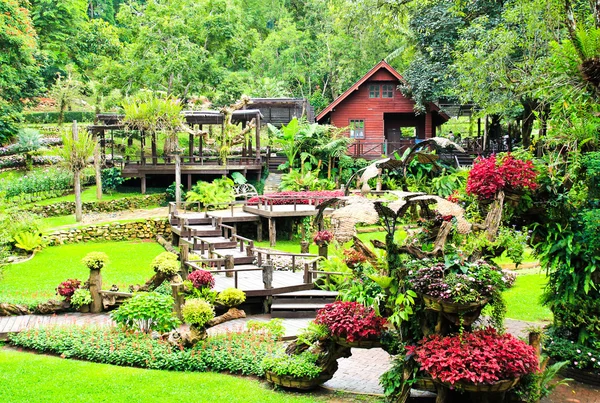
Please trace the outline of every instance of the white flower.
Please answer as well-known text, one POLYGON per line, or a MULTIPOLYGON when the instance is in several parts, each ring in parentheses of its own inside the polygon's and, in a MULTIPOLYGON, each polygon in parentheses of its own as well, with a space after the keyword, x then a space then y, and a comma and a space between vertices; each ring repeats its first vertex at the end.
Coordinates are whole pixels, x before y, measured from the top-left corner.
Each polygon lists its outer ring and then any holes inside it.
POLYGON ((577 349, 577 353, 580 354, 581 352, 581 350, 577 349))
POLYGON ((593 355, 589 352, 588 351, 588 356, 592 357, 591 356, 593 355))
POLYGON ((591 360, 593 362, 597 361, 596 360, 596 359, 592 357, 591 360))
POLYGON ((572 363, 576 366, 579 364, 577 363, 579 362, 575 361, 572 363))

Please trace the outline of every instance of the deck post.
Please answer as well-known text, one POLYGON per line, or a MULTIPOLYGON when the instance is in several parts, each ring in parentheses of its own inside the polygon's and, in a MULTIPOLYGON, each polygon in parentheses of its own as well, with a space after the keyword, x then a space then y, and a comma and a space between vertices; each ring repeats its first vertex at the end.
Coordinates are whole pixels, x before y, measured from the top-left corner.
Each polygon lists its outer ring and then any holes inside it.
POLYGON ((256 118, 256 154, 255 158, 259 160, 261 159, 260 146, 260 129, 261 123, 260 116, 260 112, 258 112, 256 118))
POLYGON ((153 165, 157 165, 158 161, 157 147, 156 140, 156 136, 155 132, 153 132, 151 138, 151 145, 152 159, 152 163, 153 165))
POLYGON ((263 234, 263 226, 262 219, 259 215, 259 219, 257 225, 257 240, 258 242, 262 242, 263 234))
POLYGON ((174 300, 174 305, 173 310, 176 314, 179 319, 183 321, 182 310, 182 305, 184 304, 185 300, 184 301, 183 284, 181 283, 171 283, 173 300, 174 300))
MULTIPOLYGON (((233 255, 226 255, 225 258, 225 270, 232 270, 236 267, 234 267, 235 263, 233 255)), ((235 273, 228 271, 226 271, 226 277, 233 277, 235 273)), ((236 277, 236 283, 237 281, 237 275, 236 277)), ((235 286, 237 289, 237 284, 235 286)))
POLYGON ((269 236, 270 246, 273 247, 276 245, 276 226, 275 219, 273 218, 269 218, 269 236))
POLYGON ((142 194, 146 194, 146 178, 145 174, 143 174, 140 179, 141 179, 141 192, 142 194))
POLYGON ((265 290, 272 289, 273 275, 273 268, 274 268, 273 264, 271 260, 269 260, 262 266, 263 272, 262 270, 263 276, 263 282, 265 290))
POLYGON ((186 262, 189 258, 189 245, 187 244, 182 244, 180 247, 180 262, 181 264, 180 269, 180 273, 183 280, 187 280, 188 270, 186 264, 186 262))

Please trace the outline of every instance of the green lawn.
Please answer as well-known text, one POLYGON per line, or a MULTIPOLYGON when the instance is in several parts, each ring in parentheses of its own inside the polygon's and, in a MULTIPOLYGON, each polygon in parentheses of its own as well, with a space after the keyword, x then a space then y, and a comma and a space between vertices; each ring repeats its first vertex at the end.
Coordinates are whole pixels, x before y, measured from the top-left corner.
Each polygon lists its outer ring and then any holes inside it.
POLYGON ((507 305, 507 318, 529 321, 548 321, 552 320, 552 312, 546 307, 542 306, 540 299, 542 292, 547 280, 545 274, 541 273, 536 268, 530 271, 518 276, 513 287, 504 293, 507 305))
POLYGON ((0 401, 4 403, 40 402, 47 403, 78 402, 108 402, 112 403, 155 402, 218 402, 273 403, 294 402, 303 403, 328 401, 324 396, 318 397, 307 394, 295 394, 275 391, 256 380, 215 373, 183 373, 123 367, 64 359, 48 356, 0 349, 0 401))
MULTIPOLYGON (((70 194, 68 195, 44 200, 33 203, 33 204, 38 206, 43 205, 48 205, 56 203, 65 202, 74 202, 74 194, 70 194)), ((122 198, 126 197, 137 196, 141 195, 141 193, 128 192, 121 192, 115 191, 111 193, 103 193, 102 201, 108 201, 122 198)), ((91 186, 86 188, 82 192, 82 202, 90 202, 97 201, 96 194, 96 186, 91 186)))
POLYGON ((94 251, 103 251, 109 256, 110 262, 102 271, 104 287, 109 288, 113 284, 117 284, 122 290, 126 290, 127 285, 145 282, 154 274, 150 266, 151 260, 165 249, 155 242, 139 241, 129 241, 127 242, 114 242, 88 243, 64 245, 45 248, 32 259, 26 262, 10 265, 5 268, 3 276, 0 280, 0 301, 22 302, 28 304, 46 300, 55 296, 55 288, 63 281, 69 278, 76 278, 83 281, 89 277, 89 271, 80 261, 88 253, 94 251))
MULTIPOLYGON (((295 253, 300 253, 300 239, 296 238, 292 240, 278 240, 275 247, 271 248, 268 240, 260 242, 254 242, 257 247, 274 249, 286 252, 295 253)), ((385 242, 385 232, 373 232, 371 233, 366 233, 358 234, 358 238, 371 247, 370 240, 375 239, 385 242)), ((309 252, 313 254, 318 254, 318 247, 311 241, 309 248, 309 252)), ((343 245, 344 248, 351 248, 352 242, 351 240, 343 245)), ((403 231, 398 231, 397 234, 403 234, 403 231)), ((330 251, 332 250, 333 246, 330 246, 330 251)))

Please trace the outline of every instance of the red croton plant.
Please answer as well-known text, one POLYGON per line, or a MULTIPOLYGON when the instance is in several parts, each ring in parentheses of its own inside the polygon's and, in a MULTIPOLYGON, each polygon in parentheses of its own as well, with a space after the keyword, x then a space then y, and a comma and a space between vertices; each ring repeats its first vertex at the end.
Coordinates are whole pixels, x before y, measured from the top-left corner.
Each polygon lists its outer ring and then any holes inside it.
POLYGON ((481 200, 486 200, 493 199, 500 190, 509 190, 520 191, 528 189, 533 191, 538 187, 535 181, 537 174, 531 161, 523 161, 515 158, 510 154, 508 154, 498 161, 495 155, 485 158, 478 157, 475 161, 473 167, 469 174, 466 189, 466 193, 475 195, 481 200))
POLYGON ((449 384, 461 383, 476 384, 491 384, 501 380, 514 379, 523 375, 538 371, 538 360, 534 348, 508 334, 499 334, 492 328, 485 329, 461 335, 447 336, 433 335, 425 338, 416 346, 407 346, 408 355, 413 357, 420 366, 421 370, 426 371, 433 378, 449 384))
POLYGON ((328 327, 332 335, 345 338, 349 342, 379 338, 386 322, 384 318, 378 316, 372 308, 368 308, 356 302, 347 302, 337 301, 327 305, 322 309, 318 311, 315 323, 324 325, 328 327))

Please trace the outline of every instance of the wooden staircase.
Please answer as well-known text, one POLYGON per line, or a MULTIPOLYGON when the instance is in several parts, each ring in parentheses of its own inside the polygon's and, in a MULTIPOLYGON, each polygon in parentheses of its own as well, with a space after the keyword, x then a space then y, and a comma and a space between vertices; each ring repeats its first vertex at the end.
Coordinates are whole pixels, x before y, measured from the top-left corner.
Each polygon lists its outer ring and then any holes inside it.
POLYGON ((334 302, 338 294, 336 291, 326 291, 314 289, 313 290, 299 291, 277 294, 273 295, 271 310, 271 316, 274 318, 312 318, 316 317, 316 311, 324 307, 326 304, 334 302))

